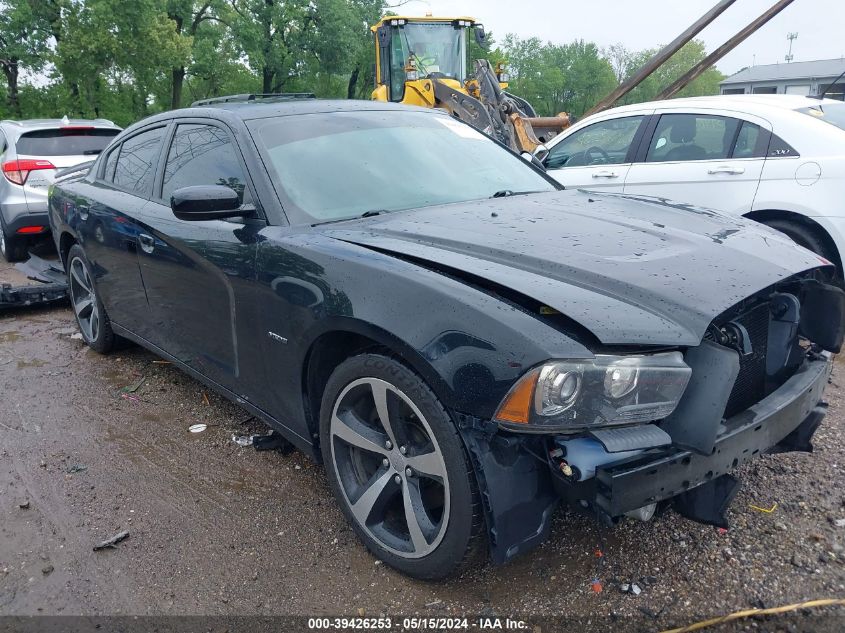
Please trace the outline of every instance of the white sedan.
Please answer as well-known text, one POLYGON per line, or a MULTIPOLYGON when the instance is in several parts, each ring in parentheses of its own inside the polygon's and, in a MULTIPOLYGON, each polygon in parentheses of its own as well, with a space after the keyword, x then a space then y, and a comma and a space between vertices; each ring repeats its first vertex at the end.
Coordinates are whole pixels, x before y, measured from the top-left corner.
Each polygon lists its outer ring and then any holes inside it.
POLYGON ((840 279, 845 248, 845 102, 790 95, 741 95, 675 99, 617 107, 586 118, 549 141, 543 162, 549 174, 568 188, 600 189, 635 195, 649 195, 744 216, 773 227, 837 265, 840 279))

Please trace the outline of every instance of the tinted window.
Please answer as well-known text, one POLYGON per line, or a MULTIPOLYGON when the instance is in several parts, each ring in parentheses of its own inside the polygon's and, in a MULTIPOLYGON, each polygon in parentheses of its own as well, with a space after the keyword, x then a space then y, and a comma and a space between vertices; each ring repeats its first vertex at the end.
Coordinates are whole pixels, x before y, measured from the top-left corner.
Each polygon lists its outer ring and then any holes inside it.
POLYGON ((763 157, 766 155, 765 136, 759 126, 750 122, 744 121, 738 135, 732 156, 734 158, 742 158, 763 157))
POLYGON ((40 130, 24 134, 17 140, 16 147, 17 153, 21 155, 44 156, 89 155, 93 156, 100 153, 120 130, 112 129, 71 129, 62 129, 40 130))
POLYGON ((740 121, 734 118, 694 114, 670 114, 662 115, 651 141, 646 160, 648 162, 720 159, 729 157, 736 132, 740 121))
POLYGON ((546 167, 550 169, 587 165, 618 164, 626 162, 627 153, 644 116, 633 116, 599 122, 577 131, 553 147, 545 161, 546 167))
POLYGON ((123 142, 116 165, 114 177, 114 183, 141 194, 147 193, 152 182, 163 134, 165 128, 160 127, 140 133, 123 142))
POLYGON ((356 217, 367 211, 392 211, 489 198, 495 194, 555 191, 557 187, 523 160, 476 130, 445 115, 423 112, 395 111, 355 111, 311 114, 248 121, 252 136, 268 159, 268 166, 292 223, 312 223, 356 217))
POLYGON ((180 124, 176 129, 168 155, 163 178, 162 198, 168 201, 174 190, 187 186, 216 184, 228 186, 238 192, 241 203, 244 201, 245 179, 241 165, 236 156, 236 151, 226 131, 216 126, 193 124, 180 124))
POLYGON ((773 134, 770 141, 768 149, 768 157, 798 157, 799 153, 781 138, 773 134))
POLYGON ((112 181, 114 177, 115 168, 120 149, 119 146, 111 150, 107 156, 103 175, 103 179, 107 181, 112 181))

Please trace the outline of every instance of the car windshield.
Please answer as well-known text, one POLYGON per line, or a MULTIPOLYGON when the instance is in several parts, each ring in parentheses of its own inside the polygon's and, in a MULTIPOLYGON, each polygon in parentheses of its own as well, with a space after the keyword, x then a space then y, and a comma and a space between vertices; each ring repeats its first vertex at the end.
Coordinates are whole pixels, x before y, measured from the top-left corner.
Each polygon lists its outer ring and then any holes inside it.
POLYGON ((523 160, 476 130, 445 115, 410 111, 364 111, 324 113, 253 120, 248 125, 271 171, 291 223, 318 223, 358 217, 367 212, 388 212, 530 192, 554 191, 557 187, 523 160))
POLYGON ((798 111, 831 124, 840 128, 845 129, 845 103, 841 104, 820 104, 815 106, 799 109, 798 111))
POLYGON ((84 127, 68 127, 33 131, 24 134, 16 141, 16 149, 18 154, 32 156, 53 156, 98 155, 120 131, 119 129, 103 129, 84 127))

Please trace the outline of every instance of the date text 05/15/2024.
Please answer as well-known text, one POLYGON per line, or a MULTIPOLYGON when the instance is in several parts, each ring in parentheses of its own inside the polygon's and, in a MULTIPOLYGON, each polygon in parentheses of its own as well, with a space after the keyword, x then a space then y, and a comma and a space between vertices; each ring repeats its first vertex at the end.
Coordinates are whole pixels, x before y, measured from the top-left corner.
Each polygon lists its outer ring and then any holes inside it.
POLYGON ((358 617, 342 618, 308 618, 308 630, 333 630, 338 631, 365 630, 388 631, 392 630, 417 631, 425 630, 436 631, 477 629, 482 630, 525 630, 529 627, 525 621, 508 618, 492 617, 464 618, 442 617, 408 617, 397 620, 387 617, 370 618, 364 617, 358 617))

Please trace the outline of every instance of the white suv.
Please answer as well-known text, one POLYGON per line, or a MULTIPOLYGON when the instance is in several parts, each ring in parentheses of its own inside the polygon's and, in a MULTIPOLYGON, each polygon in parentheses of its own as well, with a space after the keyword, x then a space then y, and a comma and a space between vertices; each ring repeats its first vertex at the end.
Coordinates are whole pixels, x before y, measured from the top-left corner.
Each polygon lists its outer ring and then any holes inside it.
POLYGON ((3 176, 0 180, 0 253, 9 262, 25 257, 27 242, 44 236, 49 230, 47 211, 47 191, 58 170, 93 160, 122 129, 106 119, 86 120, 71 120, 64 119, 40 119, 17 121, 3 120, 0 124, 0 166, 3 176))
POLYGON ((845 102, 788 95, 741 95, 676 99, 617 107, 586 118, 550 141, 543 161, 550 175, 566 186, 656 197, 716 209, 757 220, 789 235, 793 240, 836 264, 840 280, 845 249, 845 102))

